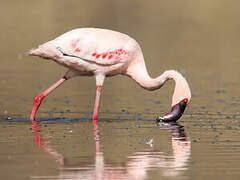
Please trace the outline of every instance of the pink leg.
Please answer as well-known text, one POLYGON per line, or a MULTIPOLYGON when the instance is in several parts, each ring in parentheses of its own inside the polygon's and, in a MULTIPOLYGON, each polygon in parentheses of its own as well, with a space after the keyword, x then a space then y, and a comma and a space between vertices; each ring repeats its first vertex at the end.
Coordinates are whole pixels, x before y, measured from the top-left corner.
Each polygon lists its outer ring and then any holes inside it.
POLYGON ((47 89, 43 92, 39 94, 39 95, 34 98, 34 103, 31 114, 30 119, 32 121, 34 120, 36 113, 40 105, 42 100, 50 93, 60 85, 66 80, 68 79, 65 77, 64 77, 62 78, 47 89))
POLYGON ((97 86, 96 93, 95 101, 94 106, 94 111, 92 116, 92 120, 95 121, 98 119, 98 111, 99 105, 100 97, 102 86, 97 86))

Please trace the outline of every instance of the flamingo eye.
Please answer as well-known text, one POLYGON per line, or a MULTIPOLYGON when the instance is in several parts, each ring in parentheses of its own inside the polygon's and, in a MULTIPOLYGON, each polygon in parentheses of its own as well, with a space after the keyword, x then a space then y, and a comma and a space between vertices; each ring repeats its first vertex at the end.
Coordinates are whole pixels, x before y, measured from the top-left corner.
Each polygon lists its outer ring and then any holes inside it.
POLYGON ((188 99, 186 97, 184 100, 184 103, 188 103, 188 99))

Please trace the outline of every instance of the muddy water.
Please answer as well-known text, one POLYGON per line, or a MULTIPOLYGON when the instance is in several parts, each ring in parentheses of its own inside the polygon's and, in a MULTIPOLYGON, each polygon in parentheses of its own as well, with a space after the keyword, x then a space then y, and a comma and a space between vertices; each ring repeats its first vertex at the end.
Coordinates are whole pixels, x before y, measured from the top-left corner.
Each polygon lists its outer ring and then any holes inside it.
POLYGON ((239 60, 240 54, 239 33, 240 25, 238 21, 240 3, 236 1, 219 0, 207 1, 152 1, 117 1, 103 0, 94 2, 84 1, 43 0, 38 2, 28 0, 18 1, 2 1, 0 8, 1 25, 0 36, 0 120, 0 171, 2 179, 203 179, 240 179, 240 148, 239 133, 240 127, 239 94, 240 82, 239 60), (66 69, 57 65, 53 62, 25 56, 26 51, 67 31, 79 27, 98 27, 111 29, 123 32, 130 35, 139 42, 143 50, 148 69, 153 78, 168 69, 175 69, 181 72, 187 78, 193 94, 192 100, 184 115, 178 124, 156 126, 154 120, 157 115, 161 115, 169 110, 174 83, 169 81, 160 91, 148 92, 142 89, 131 79, 120 76, 107 79, 103 89, 100 111, 100 121, 95 125, 90 121, 95 93, 95 78, 78 77, 66 82, 44 101, 37 114, 38 122, 31 124, 28 119, 32 106, 33 97, 64 75, 66 69))

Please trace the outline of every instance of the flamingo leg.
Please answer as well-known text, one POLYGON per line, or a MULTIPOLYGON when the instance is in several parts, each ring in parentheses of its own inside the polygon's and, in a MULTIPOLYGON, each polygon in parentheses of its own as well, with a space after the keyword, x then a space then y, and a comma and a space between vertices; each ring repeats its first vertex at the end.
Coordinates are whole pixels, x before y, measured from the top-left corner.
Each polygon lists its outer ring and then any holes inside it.
POLYGON ((35 116, 40 105, 43 99, 55 89, 59 86, 68 79, 65 76, 59 80, 52 85, 47 89, 38 95, 34 98, 34 103, 31 114, 30 119, 32 122, 35 118, 35 116))
POLYGON ((96 90, 96 94, 94 106, 94 112, 93 110, 92 120, 94 121, 98 120, 98 111, 99 105, 100 97, 102 86, 97 86, 96 90))
POLYGON ((93 120, 92 123, 93 125, 93 129, 95 141, 96 150, 96 154, 101 154, 100 141, 99 132, 98 125, 96 120, 93 120))

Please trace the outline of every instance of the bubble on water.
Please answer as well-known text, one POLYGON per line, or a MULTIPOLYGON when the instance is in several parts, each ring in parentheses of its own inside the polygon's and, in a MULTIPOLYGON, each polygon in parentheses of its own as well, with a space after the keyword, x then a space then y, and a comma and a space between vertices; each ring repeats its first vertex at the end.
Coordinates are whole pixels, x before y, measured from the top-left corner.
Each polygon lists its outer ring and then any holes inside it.
POLYGON ((154 146, 153 143, 153 138, 150 139, 150 140, 145 143, 150 146, 152 148, 154 146))

